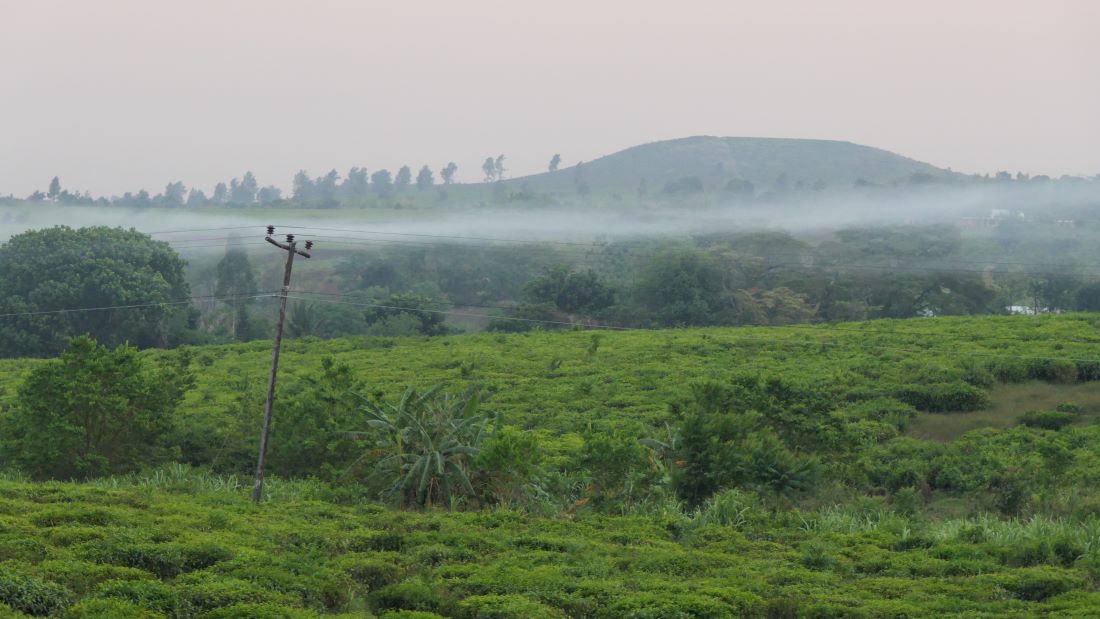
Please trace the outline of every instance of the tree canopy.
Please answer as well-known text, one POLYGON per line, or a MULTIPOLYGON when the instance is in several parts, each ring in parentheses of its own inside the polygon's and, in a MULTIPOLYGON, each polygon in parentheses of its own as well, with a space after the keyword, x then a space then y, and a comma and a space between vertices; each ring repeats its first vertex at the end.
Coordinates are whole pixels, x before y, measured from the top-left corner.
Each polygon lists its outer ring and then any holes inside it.
POLYGON ((32 356, 57 354, 64 349, 70 336, 89 334, 110 347, 128 342, 140 347, 169 345, 180 337, 191 305, 183 302, 190 296, 190 288, 184 277, 184 262, 170 246, 137 231, 106 227, 72 228, 61 226, 16 235, 0 248, 0 314, 6 314, 0 321, 0 356, 32 356))
POLYGON ((72 340, 70 348, 57 359, 36 367, 21 387, 13 411, 1 420, 4 459, 37 478, 69 479, 128 472, 164 461, 172 455, 165 445, 175 410, 192 381, 186 356, 178 358, 173 367, 155 367, 143 359, 134 347, 122 346, 112 351, 84 335, 72 340))

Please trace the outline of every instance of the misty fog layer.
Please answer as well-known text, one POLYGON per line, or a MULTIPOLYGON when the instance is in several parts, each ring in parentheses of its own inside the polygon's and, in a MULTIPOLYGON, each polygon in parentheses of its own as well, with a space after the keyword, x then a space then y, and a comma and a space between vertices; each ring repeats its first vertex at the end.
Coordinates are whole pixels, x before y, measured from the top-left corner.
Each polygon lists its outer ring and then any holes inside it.
POLYGON ((917 188, 899 191, 880 188, 831 194, 803 196, 748 204, 704 199, 673 204, 630 202, 611 207, 580 202, 551 207, 502 208, 469 206, 430 210, 397 210, 288 212, 277 209, 131 209, 120 207, 74 207, 28 203, 0 208, 0 239, 5 240, 24 231, 59 225, 75 227, 97 225, 137 229, 173 243, 194 243, 210 236, 224 236, 227 228, 239 228, 235 235, 261 237, 267 223, 316 232, 325 227, 331 235, 344 233, 378 237, 414 235, 435 236, 532 241, 586 242, 600 240, 620 240, 632 237, 670 237, 779 228, 796 233, 869 225, 955 223, 962 219, 988 217, 993 210, 1009 211, 1015 216, 1026 218, 1059 216, 1058 211, 1071 213, 1100 201, 1100 182, 1083 180, 1076 183, 1034 183, 1023 186, 977 186, 917 188), (203 233, 216 228, 219 234, 203 233))

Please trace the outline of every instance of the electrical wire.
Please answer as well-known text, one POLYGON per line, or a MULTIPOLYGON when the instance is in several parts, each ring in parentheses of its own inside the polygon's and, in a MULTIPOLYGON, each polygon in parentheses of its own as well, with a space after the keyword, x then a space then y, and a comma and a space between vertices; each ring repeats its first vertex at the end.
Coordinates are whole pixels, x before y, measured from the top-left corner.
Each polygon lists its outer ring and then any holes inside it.
POLYGON ((120 305, 46 310, 40 310, 21 312, 0 313, 1 318, 85 312, 114 310, 121 309, 137 309, 153 307, 179 305, 192 303, 196 301, 209 300, 249 299, 266 297, 276 293, 256 293, 247 295, 212 295, 193 297, 179 300, 120 305))

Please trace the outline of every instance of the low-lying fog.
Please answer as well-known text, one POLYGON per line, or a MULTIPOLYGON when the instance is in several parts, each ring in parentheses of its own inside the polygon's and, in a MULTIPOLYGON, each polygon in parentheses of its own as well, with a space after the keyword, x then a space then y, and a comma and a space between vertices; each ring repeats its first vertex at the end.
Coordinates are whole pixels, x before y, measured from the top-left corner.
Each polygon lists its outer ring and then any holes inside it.
POLYGON ((336 238, 390 239, 416 242, 416 235, 535 241, 573 241, 614 240, 637 236, 670 237, 761 229, 784 229, 795 233, 880 224, 923 224, 957 222, 964 218, 987 217, 994 209, 1019 217, 1059 218, 1058 211, 1070 212, 1100 205, 1100 181, 1042 183, 911 188, 871 188, 861 191, 814 194, 780 200, 757 199, 751 203, 723 202, 720 194, 702 194, 672 203, 661 201, 606 203, 598 199, 559 207, 522 206, 482 208, 448 204, 435 209, 297 210, 247 208, 187 209, 62 206, 49 203, 27 203, 0 207, 0 241, 30 229, 62 225, 75 227, 97 225, 132 227, 185 248, 216 247, 228 234, 261 237, 267 224, 279 226, 279 231, 336 238))

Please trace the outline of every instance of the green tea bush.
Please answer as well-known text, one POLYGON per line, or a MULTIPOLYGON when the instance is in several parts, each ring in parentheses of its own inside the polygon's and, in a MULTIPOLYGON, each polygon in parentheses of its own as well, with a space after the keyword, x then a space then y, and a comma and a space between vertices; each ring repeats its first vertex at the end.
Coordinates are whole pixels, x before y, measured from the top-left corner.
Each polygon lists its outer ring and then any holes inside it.
POLYGON ((1057 431, 1074 422, 1079 416, 1071 412, 1051 411, 1027 411, 1020 419, 1019 423, 1028 427, 1044 429, 1057 431))
POLYGON ((564 619, 565 615, 560 610, 546 606, 536 601, 521 595, 483 595, 468 597, 458 603, 457 608, 459 616, 468 619, 564 619))
POLYGON ((1076 382, 1078 378, 1078 368, 1074 361, 1062 359, 1048 358, 1050 359, 1033 359, 1029 361, 1028 378, 1066 384, 1076 382))
POLYGON ((101 583, 108 581, 124 581, 147 580, 153 577, 146 571, 128 567, 98 564, 74 559, 49 559, 35 566, 34 575, 49 581, 63 585, 78 595, 84 595, 92 591, 101 583))
POLYGON ((379 557, 375 554, 356 554, 339 557, 335 562, 335 566, 343 571, 356 583, 363 586, 370 592, 395 583, 403 579, 405 572, 403 568, 392 561, 379 557))
POLYGON ((45 559, 48 553, 48 547, 41 539, 20 537, 18 538, 0 538, 0 561, 17 560, 35 563, 45 559))
POLYGON ((387 586, 369 595, 370 604, 376 611, 391 610, 441 611, 445 606, 445 601, 433 588, 421 582, 415 581, 407 581, 387 586))
POLYGON ((60 585, 44 581, 34 577, 17 573, 6 567, 0 567, 0 602, 6 604, 15 610, 38 616, 53 614, 71 605, 74 597, 71 591, 60 585))
POLYGON ((1026 360, 1007 356, 993 359, 989 361, 987 366, 992 375, 998 382, 1005 383, 1018 383, 1027 380, 1029 376, 1029 367, 1026 360))
POLYGON ((1001 576, 997 578, 998 583, 1018 599, 1035 602, 1040 602, 1052 597, 1080 587, 1082 583, 1080 576, 1063 569, 1048 567, 1020 568, 1009 575, 1001 576))
POLYGON ((711 598, 689 594, 654 595, 640 592, 621 596, 605 607, 598 610, 593 616, 599 619, 731 619, 735 616, 730 606, 711 598))
POLYGON ((95 526, 105 526, 112 523, 114 517, 111 511, 103 508, 78 505, 69 505, 62 508, 50 509, 35 513, 31 519, 32 523, 39 527, 55 527, 68 524, 79 524, 95 526))
POLYGON ((92 542, 88 550, 88 557, 97 562, 132 567, 145 570, 161 578, 171 578, 187 572, 203 569, 233 556, 231 551, 219 545, 208 543, 180 543, 176 542, 164 544, 142 543, 134 544, 120 543, 104 542, 92 542))
POLYGON ((379 616, 379 619, 445 619, 444 616, 431 612, 424 611, 402 610, 394 610, 385 612, 379 616))
POLYGON ((294 595, 276 592, 252 582, 235 578, 222 576, 206 572, 196 572, 179 579, 178 584, 182 602, 200 613, 218 608, 249 603, 269 603, 291 607, 300 606, 300 600, 294 595))
POLYGON ((950 383, 941 383, 926 385, 908 385, 900 388, 893 394, 897 399, 914 407, 919 410, 929 412, 963 412, 981 410, 989 405, 989 395, 985 390, 961 381, 950 383))
POLYGON ((244 603, 215 609, 202 614, 200 619, 320 619, 325 616, 331 619, 338 619, 331 615, 322 615, 306 610, 273 603, 244 603))
POLYGON ((179 595, 172 587, 161 582, 152 580, 134 581, 112 580, 102 584, 96 589, 94 597, 105 599, 126 601, 147 609, 170 617, 174 617, 183 614, 184 608, 179 595))
POLYGON ((129 601, 118 599, 97 599, 93 598, 81 602, 65 611, 62 615, 63 619, 163 619, 165 615, 148 609, 129 601))

